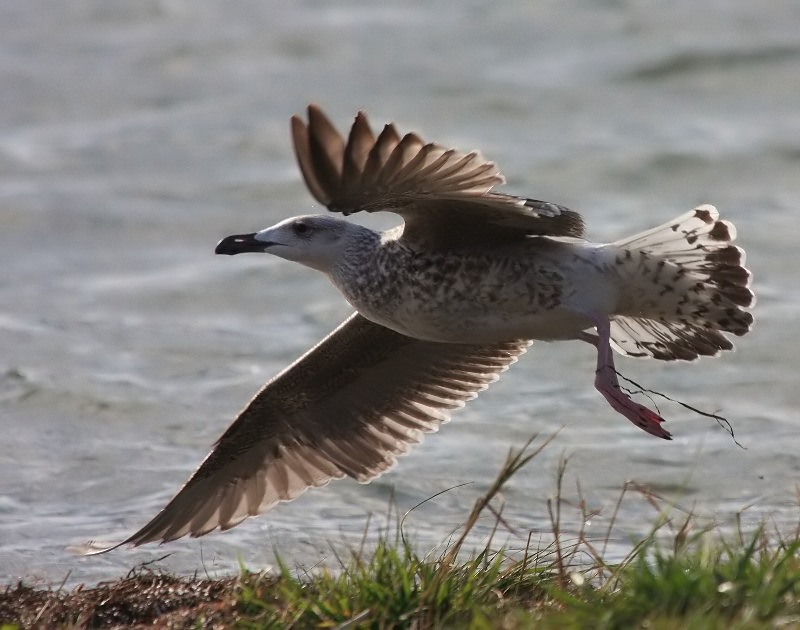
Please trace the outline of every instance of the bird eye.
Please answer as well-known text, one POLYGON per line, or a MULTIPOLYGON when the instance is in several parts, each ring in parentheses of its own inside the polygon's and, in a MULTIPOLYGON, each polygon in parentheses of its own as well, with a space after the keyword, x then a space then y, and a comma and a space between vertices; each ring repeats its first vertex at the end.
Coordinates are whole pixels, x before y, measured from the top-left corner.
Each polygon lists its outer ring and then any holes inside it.
POLYGON ((297 221, 293 223, 293 228, 296 234, 304 234, 308 232, 310 228, 305 222, 301 221, 297 221))

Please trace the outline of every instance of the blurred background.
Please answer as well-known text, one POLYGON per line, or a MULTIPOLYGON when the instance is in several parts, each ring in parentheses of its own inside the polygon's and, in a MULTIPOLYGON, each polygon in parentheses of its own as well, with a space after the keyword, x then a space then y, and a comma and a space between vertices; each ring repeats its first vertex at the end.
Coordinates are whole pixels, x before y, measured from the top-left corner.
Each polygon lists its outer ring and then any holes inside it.
MULTIPOLYGON (((549 536, 546 500, 553 495, 559 459, 569 457, 562 496, 598 513, 588 521, 565 505, 564 530, 604 538, 625 481, 631 479, 710 522, 792 529, 798 524, 798 283, 800 212, 800 5, 794 0, 659 3, 640 0, 458 2, 99 0, 62 3, 30 0, 0 4, 0 584, 24 578, 58 584, 114 579, 144 560, 177 572, 216 574, 270 566, 276 547, 290 564, 334 563, 331 544, 358 544, 368 521, 380 528, 392 499, 401 513, 436 493, 462 483, 411 513, 404 525, 423 550, 445 542, 495 475, 510 448, 561 429, 553 443, 508 486, 505 515, 519 535, 504 532, 512 546, 549 536), (657 401, 676 439, 669 443, 648 436, 611 410, 593 388, 595 354, 587 343, 536 344, 504 378, 371 486, 338 481, 223 534, 85 559, 65 549, 92 539, 119 540, 151 518, 202 460, 211 445, 263 382, 328 333, 350 310, 321 274, 271 257, 214 257, 214 244, 225 235, 260 229, 290 215, 318 211, 302 183, 292 154, 287 121, 311 102, 319 102, 342 129, 363 108, 377 127, 390 120, 429 139, 464 149, 477 148, 500 165, 508 180, 503 190, 567 205, 583 213, 593 240, 613 240, 671 219, 702 202, 714 203, 736 226, 755 279, 757 325, 732 354, 687 365, 620 359, 618 369, 640 383, 729 418, 742 450, 716 422, 677 405, 657 401)), ((655 511, 643 495, 624 495, 609 551, 619 555, 654 523, 655 511)))

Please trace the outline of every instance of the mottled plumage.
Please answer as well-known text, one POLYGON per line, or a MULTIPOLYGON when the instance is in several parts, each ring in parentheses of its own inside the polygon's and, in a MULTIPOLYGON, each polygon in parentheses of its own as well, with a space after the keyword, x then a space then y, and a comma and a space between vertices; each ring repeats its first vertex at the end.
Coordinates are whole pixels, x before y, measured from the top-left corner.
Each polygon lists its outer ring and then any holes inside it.
POLYGON ((294 217, 260 232, 227 237, 217 245, 216 253, 268 252, 325 273, 357 311, 303 357, 266 384, 215 445, 208 457, 173 499, 152 521, 121 544, 140 544, 225 529, 334 478, 349 476, 365 483, 389 468, 408 448, 448 419, 449 413, 492 383, 534 340, 579 339, 595 345, 598 357, 595 385, 616 411, 651 434, 669 439, 658 414, 634 402, 619 388, 611 348, 631 356, 690 360, 734 347, 724 333, 743 336, 751 327, 753 298, 742 250, 732 245, 736 230, 711 206, 703 205, 659 227, 613 243, 595 244, 583 240, 583 221, 577 213, 559 205, 493 192, 503 179, 495 165, 474 152, 464 153, 422 141, 416 134, 399 135, 392 124, 375 137, 364 115, 358 113, 348 138, 344 140, 318 107, 311 105, 307 122, 294 116, 291 130, 300 168, 312 195, 334 213, 390 211, 402 216, 404 224, 382 234, 330 215, 294 217))

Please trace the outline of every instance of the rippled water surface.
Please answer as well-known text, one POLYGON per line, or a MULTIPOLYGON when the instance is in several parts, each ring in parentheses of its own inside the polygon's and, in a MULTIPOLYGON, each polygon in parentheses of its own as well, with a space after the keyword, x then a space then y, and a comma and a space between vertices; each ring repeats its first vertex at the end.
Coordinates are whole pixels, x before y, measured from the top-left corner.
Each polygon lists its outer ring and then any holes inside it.
MULTIPOLYGON (((5 3, 0 12, 0 535, 0 568, 4 584, 20 577, 89 582, 117 577, 137 563, 173 554, 160 565, 182 572, 235 570, 239 557, 254 569, 271 563, 276 546, 289 561, 309 564, 330 556, 329 542, 358 543, 369 515, 380 525, 392 495, 400 512, 451 486, 472 482, 435 498, 410 516, 406 525, 425 549, 445 540, 495 474, 510 447, 562 428, 553 442, 509 487, 505 515, 522 536, 549 532, 546 501, 553 492, 559 457, 569 456, 564 495, 577 502, 577 483, 593 511, 589 534, 603 537, 625 480, 635 480, 707 518, 729 524, 741 509, 746 528, 768 518, 782 529, 796 525, 800 441, 797 326, 800 213, 800 6, 795 1, 704 3, 601 2, 395 3, 100 1, 5 3), (349 312, 341 297, 316 273, 271 257, 214 257, 213 246, 223 235, 253 230, 313 207, 294 166, 287 119, 311 101, 320 102, 342 127, 362 108, 376 124, 391 120, 441 142, 482 151, 500 164, 509 180, 504 190, 559 202, 582 211, 595 239, 612 239, 663 222, 702 202, 714 203, 735 223, 755 277, 757 326, 734 354, 689 365, 626 360, 617 365, 629 377, 731 420, 742 449, 715 423, 673 403, 661 406, 677 439, 668 444, 648 436, 614 413, 592 388, 594 356, 586 343, 538 344, 500 381, 373 485, 339 481, 222 535, 88 558, 71 555, 65 547, 94 538, 117 540, 150 518, 198 465, 212 443, 260 384, 332 329, 349 312)), ((613 542, 618 552, 653 523, 653 508, 632 492, 623 500, 613 542)), ((581 524, 578 512, 565 507, 565 530, 574 533, 581 524)))

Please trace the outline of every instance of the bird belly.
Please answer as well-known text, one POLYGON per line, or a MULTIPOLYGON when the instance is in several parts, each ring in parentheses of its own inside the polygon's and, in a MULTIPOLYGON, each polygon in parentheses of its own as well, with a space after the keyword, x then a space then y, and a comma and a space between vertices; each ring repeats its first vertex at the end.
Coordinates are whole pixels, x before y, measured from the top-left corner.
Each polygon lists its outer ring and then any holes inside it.
POLYGON ((466 311, 462 309, 447 310, 434 313, 412 309, 401 309, 377 322, 405 335, 424 340, 452 343, 489 343, 521 339, 555 340, 575 338, 582 331, 592 326, 592 321, 586 317, 561 308, 556 308, 541 312, 518 312, 501 309, 490 312, 466 311))
POLYGON ((594 324, 590 318, 565 306, 556 287, 532 286, 528 283, 499 285, 483 284, 468 286, 446 285, 423 294, 417 284, 397 291, 396 298, 382 302, 353 303, 361 314, 372 321, 413 338, 448 343, 489 343, 521 339, 553 340, 574 338, 594 324))
POLYGON ((383 264, 379 275, 361 271, 358 284, 334 281, 351 304, 367 319, 408 336, 424 340, 453 343, 488 343, 522 339, 558 340, 575 338, 596 322, 592 317, 608 315, 616 305, 616 292, 607 277, 607 270, 597 261, 596 248, 555 243, 543 248, 540 243, 527 249, 424 259, 421 255, 408 259, 401 265, 383 264))

